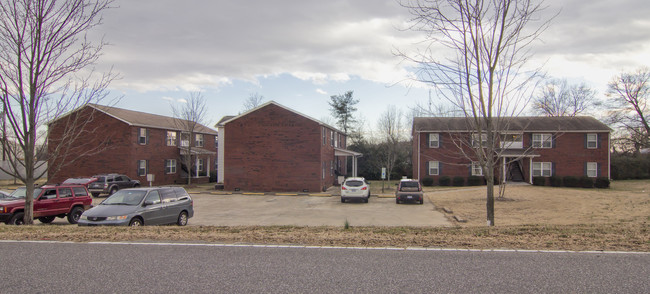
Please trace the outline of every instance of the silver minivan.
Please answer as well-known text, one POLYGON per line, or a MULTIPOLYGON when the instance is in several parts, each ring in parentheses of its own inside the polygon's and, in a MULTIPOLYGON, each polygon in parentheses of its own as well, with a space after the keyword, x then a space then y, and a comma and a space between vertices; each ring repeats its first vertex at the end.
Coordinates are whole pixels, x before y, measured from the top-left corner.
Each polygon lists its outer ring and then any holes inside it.
POLYGON ((129 226, 176 224, 180 226, 185 226, 194 213, 193 208, 193 201, 183 187, 150 187, 148 188, 136 188, 119 190, 96 206, 84 212, 81 216, 78 223, 79 226, 94 226, 98 225, 129 226))

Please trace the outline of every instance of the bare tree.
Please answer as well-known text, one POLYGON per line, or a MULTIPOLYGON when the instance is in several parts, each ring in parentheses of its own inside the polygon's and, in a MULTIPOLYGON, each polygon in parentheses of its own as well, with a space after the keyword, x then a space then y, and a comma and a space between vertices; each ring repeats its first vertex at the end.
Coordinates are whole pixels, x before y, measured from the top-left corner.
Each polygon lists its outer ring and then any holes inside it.
MULTIPOLYGON (((92 42, 86 36, 87 32, 102 23, 102 12, 110 6, 111 0, 71 0, 67 1, 45 0, 0 1, 0 91, 6 123, 2 136, 2 144, 7 153, 11 168, 4 171, 19 179, 27 188, 24 217, 24 223, 33 224, 33 196, 34 182, 44 176, 45 172, 35 173, 40 164, 34 159, 39 152, 38 148, 45 148, 45 123, 52 122, 63 116, 69 111, 106 96, 106 88, 114 76, 110 74, 99 74, 94 72, 92 67, 100 56, 105 41, 92 42)), ((49 152, 50 158, 64 153, 64 144, 54 152, 49 152)))
POLYGON ((204 96, 199 92, 192 92, 186 100, 182 107, 178 108, 172 106, 173 113, 175 118, 174 122, 181 131, 181 162, 186 166, 187 172, 187 185, 191 184, 192 173, 193 169, 199 168, 193 164, 192 156, 193 152, 192 144, 195 140, 199 126, 205 124, 208 112, 204 96))
POLYGON ((579 84, 569 85, 566 79, 553 79, 546 82, 542 88, 540 94, 533 99, 533 112, 540 115, 549 116, 574 116, 592 111, 600 106, 600 102, 596 99, 596 92, 584 83, 579 84))
POLYGON ((407 151, 401 147, 405 144, 399 144, 405 140, 405 133, 403 121, 403 115, 401 111, 393 105, 390 105, 380 116, 378 120, 379 146, 380 150, 379 153, 381 158, 380 161, 387 171, 387 180, 390 180, 390 175, 398 160, 407 151))
POLYGON ((622 143, 629 145, 637 152, 642 148, 650 148, 650 68, 642 68, 630 73, 622 73, 614 78, 609 84, 607 95, 610 99, 610 110, 609 115, 610 123, 620 127, 623 135, 621 138, 622 143))
POLYGON ((536 40, 550 22, 546 21, 537 22, 544 7, 532 0, 404 0, 400 4, 409 10, 412 16, 410 30, 423 32, 426 37, 426 48, 418 52, 410 54, 398 52, 405 59, 418 65, 417 80, 434 86, 438 93, 461 111, 466 119, 468 131, 472 136, 464 136, 466 142, 458 142, 459 150, 469 146, 472 154, 464 154, 468 159, 479 162, 487 182, 487 222, 489 226, 494 226, 494 171, 498 164, 499 140, 500 131, 506 129, 508 118, 519 115, 527 103, 532 91, 531 82, 538 77, 538 71, 524 67, 531 54, 526 48, 536 40), (448 57, 444 60, 437 60, 436 56, 445 56, 446 52, 448 57), (437 52, 437 48, 450 50, 437 52), (476 138, 476 144, 472 143, 472 138, 476 138))
POLYGON ((244 101, 243 105, 244 109, 244 112, 254 109, 261 105, 264 99, 264 96, 260 95, 257 93, 252 93, 254 94, 250 94, 248 98, 244 101))

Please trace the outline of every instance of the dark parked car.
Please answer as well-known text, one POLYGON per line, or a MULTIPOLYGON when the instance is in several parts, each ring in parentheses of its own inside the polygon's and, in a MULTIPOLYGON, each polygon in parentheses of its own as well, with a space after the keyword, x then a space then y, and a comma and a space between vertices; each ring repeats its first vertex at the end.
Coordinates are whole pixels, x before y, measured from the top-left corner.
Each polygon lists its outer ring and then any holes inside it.
MULTIPOLYGON (((50 223, 57 217, 63 218, 67 216, 68 222, 72 224, 76 224, 83 212, 91 207, 92 200, 85 186, 75 185, 45 185, 34 189, 33 217, 43 223, 50 223)), ((0 200, 0 221, 10 224, 19 225, 23 224, 26 192, 26 187, 20 187, 13 192, 10 198, 0 200)))
POLYGON ((140 186, 140 182, 137 180, 133 180, 125 175, 117 174, 104 174, 92 176, 98 180, 89 184, 88 188, 94 197, 97 197, 101 194, 106 194, 111 195, 121 189, 130 188, 136 188, 140 186))
POLYGON ((419 204, 423 204, 424 194, 422 190, 422 187, 419 181, 411 179, 402 179, 398 185, 398 189, 396 191, 396 202, 397 204, 408 201, 412 201, 419 202, 419 204))
POLYGON ((193 201, 183 187, 149 187, 147 188, 138 188, 119 190, 113 194, 97 206, 85 212, 81 217, 79 221, 79 226, 94 226, 101 225, 124 226, 158 225, 167 224, 176 224, 180 226, 185 226, 194 213, 193 208, 193 201))

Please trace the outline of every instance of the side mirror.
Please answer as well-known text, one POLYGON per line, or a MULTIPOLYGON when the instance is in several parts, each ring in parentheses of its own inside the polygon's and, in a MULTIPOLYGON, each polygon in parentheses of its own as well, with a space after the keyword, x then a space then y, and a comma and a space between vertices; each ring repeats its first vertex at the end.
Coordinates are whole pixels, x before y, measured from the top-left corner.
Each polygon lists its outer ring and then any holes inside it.
POLYGON ((153 201, 145 201, 143 206, 149 206, 155 204, 155 202, 153 201))

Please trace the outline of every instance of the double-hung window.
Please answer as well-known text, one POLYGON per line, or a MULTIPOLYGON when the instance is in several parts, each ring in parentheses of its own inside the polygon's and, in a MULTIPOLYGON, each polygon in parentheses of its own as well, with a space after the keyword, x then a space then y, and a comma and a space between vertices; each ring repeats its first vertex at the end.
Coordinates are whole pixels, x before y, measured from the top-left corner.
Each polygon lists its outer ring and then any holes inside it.
POLYGON ((147 143, 147 129, 145 128, 140 128, 139 131, 138 143, 141 145, 146 145, 147 143))
POLYGON ((587 162, 586 167, 587 178, 588 177, 597 177, 598 175, 598 166, 597 162, 587 162))
POLYGON ((587 136, 586 143, 586 147, 589 149, 595 149, 598 147, 598 143, 597 142, 598 138, 597 134, 593 133, 592 133, 585 135, 587 136))
POLYGON ((198 147, 203 147, 204 143, 204 141, 203 134, 195 134, 195 146, 198 147))
POLYGON ((542 176, 547 177, 552 176, 552 163, 550 162, 533 162, 533 176, 542 176))
POLYGON ((167 131, 166 142, 168 147, 169 146, 176 146, 176 134, 178 134, 174 131, 167 131))
POLYGON ((168 174, 172 174, 176 173, 176 160, 174 159, 167 159, 165 165, 165 172, 168 174))
POLYGON ((472 134, 472 147, 477 147, 481 146, 482 147, 486 147, 487 145, 487 134, 481 133, 479 137, 479 134, 472 134))
POLYGON ((472 162, 471 171, 472 176, 483 176, 483 171, 481 166, 479 162, 472 162))
POLYGON ((551 148, 552 146, 552 136, 551 134, 543 133, 534 133, 532 137, 532 146, 535 148, 551 148))
POLYGON ((440 167, 439 161, 429 161, 428 164, 428 175, 439 175, 440 167))
POLYGON ((147 174, 147 160, 139 160, 138 163, 138 176, 146 176, 147 174))
POLYGON ((440 134, 438 133, 430 133, 429 136, 429 148, 439 148, 440 144, 440 134))

